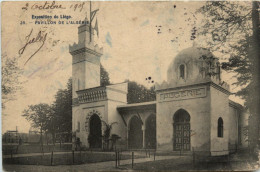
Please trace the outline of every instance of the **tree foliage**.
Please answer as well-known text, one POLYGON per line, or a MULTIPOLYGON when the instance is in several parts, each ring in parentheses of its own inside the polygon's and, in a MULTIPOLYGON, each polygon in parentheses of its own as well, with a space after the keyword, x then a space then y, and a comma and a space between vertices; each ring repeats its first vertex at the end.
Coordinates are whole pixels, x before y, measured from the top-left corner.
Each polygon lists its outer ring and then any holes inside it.
POLYGON ((229 60, 222 63, 222 69, 233 73, 238 80, 232 84, 243 88, 237 92, 237 95, 240 96, 248 102, 249 98, 248 95, 248 91, 250 88, 250 84, 252 80, 252 74, 258 72, 254 70, 256 64, 255 64, 250 52, 251 51, 252 43, 253 32, 252 25, 252 6, 251 2, 210 1, 209 1, 197 11, 205 15, 204 24, 200 29, 200 35, 206 36, 211 39, 207 39, 206 46, 213 52, 218 52, 225 56, 229 56, 229 60))
POLYGON ((230 1, 207 1, 205 5, 197 11, 205 15, 204 24, 201 28, 200 33, 201 36, 209 37, 206 43, 208 47, 214 52, 218 52, 222 54, 222 56, 229 56, 228 62, 222 62, 222 68, 227 71, 233 73, 237 80, 234 85, 241 87, 241 88, 236 94, 245 100, 245 104, 250 113, 249 128, 249 142, 252 147, 256 147, 256 143, 259 138, 259 120, 260 116, 259 105, 259 87, 260 89, 259 80, 259 52, 260 42, 259 19, 259 2, 255 1, 240 2, 230 1))
POLYGON ((108 72, 106 71, 102 64, 100 66, 100 78, 101 82, 100 80, 101 84, 100 82, 101 86, 105 86, 110 84, 110 80, 108 72))
POLYGON ((55 96, 55 100, 53 104, 54 113, 55 115, 53 118, 53 126, 54 124, 53 130, 55 130, 57 132, 62 132, 71 133, 72 127, 72 81, 71 77, 68 81, 67 86, 67 88, 58 90, 55 96))
POLYGON ((68 81, 66 89, 62 89, 58 90, 55 96, 55 100, 53 104, 51 105, 46 104, 42 104, 42 103, 34 105, 30 105, 29 108, 24 110, 23 116, 25 116, 27 120, 31 122, 34 128, 38 128, 41 132, 50 133, 51 133, 53 138, 53 142, 55 142, 55 135, 58 133, 66 133, 70 134, 72 130, 72 81, 71 77, 68 81))
POLYGON ((26 108, 23 112, 23 113, 22 117, 23 115, 30 123, 31 121, 32 127, 36 128, 40 130, 41 138, 41 144, 42 142, 42 134, 48 130, 49 123, 51 118, 54 114, 53 108, 49 105, 47 104, 41 103, 36 105, 30 105, 27 110, 26 108))
POLYGON ((156 96, 155 89, 156 88, 152 87, 149 89, 142 85, 137 83, 138 82, 132 81, 128 81, 128 89, 127 102, 130 103, 136 103, 152 101, 156 100, 156 96))
POLYGON ((4 109, 6 103, 11 100, 13 100, 15 99, 14 95, 17 91, 17 90, 21 89, 21 83, 20 79, 22 72, 22 70, 18 67, 17 60, 16 58, 8 58, 6 54, 2 54, 2 68, 1 66, 2 72, 2 106, 4 109))

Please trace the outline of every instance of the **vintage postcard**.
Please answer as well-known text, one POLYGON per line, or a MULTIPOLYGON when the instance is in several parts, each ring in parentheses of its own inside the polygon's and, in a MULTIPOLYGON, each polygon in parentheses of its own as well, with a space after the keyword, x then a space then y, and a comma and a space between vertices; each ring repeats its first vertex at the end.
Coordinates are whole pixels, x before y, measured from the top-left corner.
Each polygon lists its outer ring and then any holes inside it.
POLYGON ((119 170, 154 171, 183 171, 196 170, 219 171, 256 170, 260 168, 260 158, 259 81, 259 1, 251 1, 124 1, 3 1, 1 5, 1 67, 2 74, 2 163, 4 171, 115 171, 119 170))

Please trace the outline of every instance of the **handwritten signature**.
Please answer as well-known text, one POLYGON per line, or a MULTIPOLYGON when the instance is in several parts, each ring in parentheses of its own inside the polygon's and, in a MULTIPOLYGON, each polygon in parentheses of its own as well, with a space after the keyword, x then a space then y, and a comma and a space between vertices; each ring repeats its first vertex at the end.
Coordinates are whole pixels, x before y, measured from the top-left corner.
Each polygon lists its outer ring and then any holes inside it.
POLYGON ((44 31, 39 31, 36 37, 31 38, 32 32, 33 34, 33 29, 31 29, 30 33, 25 37, 26 41, 25 45, 17 52, 21 55, 22 55, 26 49, 30 44, 33 44, 39 42, 42 44, 37 49, 27 60, 24 65, 26 65, 29 61, 43 46, 45 42, 47 37, 47 33, 42 32, 44 31))

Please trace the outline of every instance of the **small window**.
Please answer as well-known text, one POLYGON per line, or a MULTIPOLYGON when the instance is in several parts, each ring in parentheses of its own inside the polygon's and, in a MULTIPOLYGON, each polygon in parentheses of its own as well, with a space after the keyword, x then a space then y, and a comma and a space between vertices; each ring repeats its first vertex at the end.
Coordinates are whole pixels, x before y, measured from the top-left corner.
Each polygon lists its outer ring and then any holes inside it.
POLYGON ((77 128, 79 129, 77 129, 79 133, 80 131, 80 122, 78 122, 77 128))
POLYGON ((217 132, 218 137, 223 137, 223 120, 224 119, 220 118, 218 120, 218 134, 217 132))
POLYGON ((180 78, 184 79, 185 75, 185 67, 182 63, 182 66, 181 64, 179 68, 180 72, 180 78))

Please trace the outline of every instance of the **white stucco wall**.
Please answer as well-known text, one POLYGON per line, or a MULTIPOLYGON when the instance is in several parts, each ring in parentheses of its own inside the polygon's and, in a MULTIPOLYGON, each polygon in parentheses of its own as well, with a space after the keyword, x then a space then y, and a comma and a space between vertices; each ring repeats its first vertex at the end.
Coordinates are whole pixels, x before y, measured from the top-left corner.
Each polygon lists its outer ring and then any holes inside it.
MULTIPOLYGON (((157 148, 160 150, 166 150, 173 151, 173 117, 176 111, 180 109, 184 109, 188 112, 190 116, 191 138, 191 150, 193 146, 197 151, 209 151, 210 125, 210 99, 208 87, 206 87, 206 97, 180 100, 172 101, 159 102, 159 93, 157 93, 157 116, 156 120, 157 130, 157 148)), ((192 88, 197 88, 193 86, 192 88)))
POLYGON ((106 87, 108 100, 107 99, 108 105, 108 123, 110 124, 114 122, 117 122, 117 124, 113 125, 112 129, 111 134, 116 134, 120 136, 121 138, 118 142, 117 144, 121 146, 122 148, 126 148, 126 144, 125 142, 126 138, 127 128, 121 116, 117 110, 117 107, 121 105, 126 105, 127 103, 127 96, 128 84, 126 83, 119 83, 121 84, 110 85, 106 87), (122 145, 123 145, 125 146, 122 147, 122 145))
POLYGON ((217 89, 211 86, 210 88, 210 92, 211 98, 210 96, 211 105, 210 103, 211 115, 211 129, 210 127, 211 135, 211 140, 210 138, 211 145, 210 147, 211 155, 223 155, 228 154, 228 146, 229 136, 230 122, 229 117, 230 119, 229 108, 229 102, 228 95, 217 89), (218 126, 218 119, 221 117, 223 120, 223 137, 219 137, 217 136, 218 126))
POLYGON ((85 62, 85 76, 84 83, 85 87, 84 89, 92 88, 95 87, 100 86, 100 65, 98 64, 93 63, 89 62, 85 62))
MULTIPOLYGON (((123 141, 126 137, 126 128, 122 119, 120 115, 117 111, 117 106, 120 105, 125 105, 127 102, 127 96, 126 98, 127 90, 127 83, 121 83, 123 84, 109 86, 106 90, 107 99, 103 100, 99 100, 91 102, 85 103, 80 104, 76 106, 73 106, 73 113, 72 117, 73 123, 73 132, 75 132, 76 130, 76 137, 79 137, 81 142, 83 146, 89 147, 88 140, 87 140, 89 133, 89 129, 86 129, 86 127, 89 128, 89 121, 92 114, 98 114, 100 118, 100 119, 109 124, 114 123, 112 122, 116 122, 119 124, 113 125, 113 126, 111 134, 116 134, 123 138, 122 139, 123 141), (77 131, 78 128, 78 122, 80 122, 80 131, 77 131)), ((105 130, 105 126, 102 122, 102 134, 105 130)))
MULTIPOLYGON (((98 114, 101 120, 107 121, 107 101, 99 101, 101 102, 97 102, 91 103, 81 104, 78 106, 74 106, 73 109, 73 114, 72 118, 73 122, 73 132, 75 132, 76 130, 76 137, 79 137, 81 142, 83 146, 89 147, 88 139, 89 129, 89 120, 91 116, 91 114, 98 114), (78 122, 80 122, 80 131, 77 131, 78 128, 78 122)), ((103 134, 104 127, 102 127, 102 132, 103 134)))
POLYGON ((84 63, 75 63, 77 64, 73 64, 72 71, 72 96, 73 98, 77 98, 76 90, 77 91, 83 89, 84 89, 85 85, 84 85, 85 83, 83 82, 85 77, 85 67, 84 63))
POLYGON ((124 122, 120 114, 118 113, 117 108, 118 105, 123 105, 124 103, 117 102, 109 100, 108 101, 108 123, 110 124, 114 122, 118 123, 114 125, 113 125, 111 133, 112 134, 110 135, 115 134, 121 137, 117 143, 117 147, 119 148, 118 144, 119 146, 120 144, 120 148, 126 149, 126 139, 127 127, 124 122))

